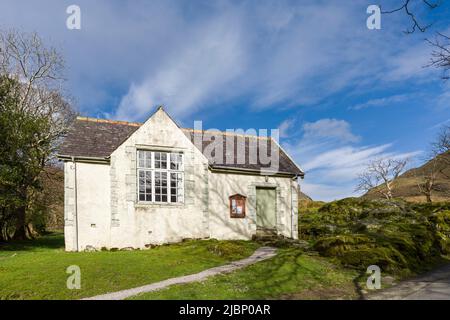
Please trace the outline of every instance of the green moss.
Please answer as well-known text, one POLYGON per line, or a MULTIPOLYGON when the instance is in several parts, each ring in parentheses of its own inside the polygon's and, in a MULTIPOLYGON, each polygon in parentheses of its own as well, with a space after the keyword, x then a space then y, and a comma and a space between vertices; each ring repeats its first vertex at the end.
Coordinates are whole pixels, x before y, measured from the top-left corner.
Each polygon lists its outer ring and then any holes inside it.
POLYGON ((209 243, 206 249, 211 253, 217 256, 224 258, 228 260, 235 260, 240 259, 245 257, 249 254, 241 249, 245 243, 245 241, 227 241, 209 240, 209 243))
POLYGON ((314 249, 324 256, 335 258, 344 265, 363 270, 372 264, 377 264, 385 270, 404 274, 414 273, 425 269, 435 262, 439 257, 450 253, 450 204, 446 203, 432 204, 411 204, 401 200, 372 200, 356 198, 348 198, 321 206, 320 209, 306 212, 299 216, 299 235, 302 239, 314 242, 314 249))

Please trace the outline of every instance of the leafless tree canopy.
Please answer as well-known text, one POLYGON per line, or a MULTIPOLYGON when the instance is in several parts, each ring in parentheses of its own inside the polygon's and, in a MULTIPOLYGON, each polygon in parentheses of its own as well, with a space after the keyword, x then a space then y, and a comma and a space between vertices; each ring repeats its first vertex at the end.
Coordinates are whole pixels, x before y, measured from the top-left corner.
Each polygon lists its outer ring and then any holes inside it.
POLYGON ((29 114, 43 116, 51 121, 51 126, 49 131, 42 134, 41 140, 54 141, 52 153, 57 146, 60 137, 64 135, 73 119, 75 114, 71 105, 71 100, 65 93, 63 89, 64 77, 63 78, 64 65, 64 61, 61 55, 53 48, 45 46, 41 38, 35 33, 29 34, 16 31, 0 31, 0 75, 15 79, 22 85, 19 88, 20 103, 19 107, 21 112, 25 112, 29 114))
POLYGON ((432 144, 432 157, 436 157, 437 156, 442 155, 450 151, 450 126, 448 125, 444 125, 439 132, 435 140, 432 144))
POLYGON ((376 159, 367 164, 365 171, 360 174, 358 178, 358 184, 355 191, 360 191, 367 192, 373 189, 387 199, 392 199, 393 195, 394 182, 404 171, 408 163, 408 159, 376 159))
POLYGON ((435 139, 431 145, 431 150, 430 159, 436 161, 436 171, 445 179, 450 179, 450 174, 449 176, 447 169, 450 165, 450 126, 444 125, 440 130, 435 139))
POLYGON ((425 39, 431 45, 433 49, 431 56, 429 66, 438 68, 443 70, 442 78, 445 80, 449 80, 450 62, 450 37, 438 32, 433 39, 425 39))
MULTIPOLYGON (((420 22, 415 11, 414 12, 413 6, 415 1, 409 0, 403 0, 401 5, 393 9, 387 10, 386 11, 382 10, 382 14, 390 14, 398 12, 404 12, 410 19, 413 26, 405 30, 405 33, 414 33, 417 29, 421 32, 425 32, 431 25, 430 24, 426 25, 420 22)), ((427 9, 434 10, 442 4, 443 0, 438 0, 434 1, 428 0, 419 0, 420 4, 427 9)))
MULTIPOLYGON (((405 33, 410 34, 415 32, 418 30, 424 33, 432 24, 424 24, 419 21, 417 11, 424 9, 432 10, 440 7, 445 0, 420 0, 415 1, 411 0, 402 0, 401 4, 395 8, 390 10, 382 11, 383 14, 390 14, 398 12, 403 12, 410 18, 412 26, 405 31, 405 33)), ((431 58, 429 64, 425 67, 435 67, 442 70, 442 79, 447 80, 449 79, 450 63, 450 37, 440 32, 436 32, 434 38, 427 38, 426 40, 432 48, 431 58)))

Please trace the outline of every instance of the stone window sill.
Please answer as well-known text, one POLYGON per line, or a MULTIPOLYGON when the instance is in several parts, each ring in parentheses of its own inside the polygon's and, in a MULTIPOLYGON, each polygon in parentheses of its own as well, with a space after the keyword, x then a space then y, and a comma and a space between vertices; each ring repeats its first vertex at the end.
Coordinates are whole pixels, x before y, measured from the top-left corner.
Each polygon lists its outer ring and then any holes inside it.
POLYGON ((140 202, 135 204, 135 208, 181 208, 185 206, 185 203, 162 203, 144 202, 140 202))

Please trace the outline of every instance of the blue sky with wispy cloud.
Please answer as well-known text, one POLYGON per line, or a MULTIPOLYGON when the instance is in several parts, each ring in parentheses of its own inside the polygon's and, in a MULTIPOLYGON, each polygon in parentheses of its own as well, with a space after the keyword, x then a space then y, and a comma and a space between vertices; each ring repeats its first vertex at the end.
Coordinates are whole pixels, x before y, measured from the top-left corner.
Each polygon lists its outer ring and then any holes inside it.
MULTIPOLYGON (((409 20, 401 13, 382 17, 382 30, 371 31, 366 28, 366 8, 377 1, 319 1, 315 0, 279 1, 113 1, 61 0, 25 1, 1 0, 0 5, 0 29, 17 28, 23 31, 36 31, 65 54, 68 70, 68 90, 75 98, 81 113, 96 117, 143 121, 157 105, 164 104, 169 112, 184 126, 191 127, 194 120, 203 120, 205 128, 280 128, 282 143, 308 175, 301 184, 304 191, 316 199, 328 200, 353 195, 356 176, 370 159, 385 156, 414 158, 419 163, 438 127, 450 118, 450 83, 441 81, 439 71, 425 67, 430 56, 430 48, 423 39, 435 30, 450 31, 448 1, 432 15, 424 13, 425 23, 436 21, 428 34, 405 35, 402 31, 409 27, 409 20), (82 11, 82 30, 68 31, 65 26, 67 5, 78 4, 82 11)), ((402 1, 378 1, 389 9, 402 1)))

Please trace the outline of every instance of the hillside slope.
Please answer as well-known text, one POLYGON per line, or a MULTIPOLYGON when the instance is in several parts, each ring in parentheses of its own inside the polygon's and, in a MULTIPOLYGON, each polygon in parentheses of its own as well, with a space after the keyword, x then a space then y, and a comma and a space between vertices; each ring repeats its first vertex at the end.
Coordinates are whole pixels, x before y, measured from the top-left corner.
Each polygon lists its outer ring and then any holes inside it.
MULTIPOLYGON (((426 200, 425 196, 420 193, 418 186, 419 182, 423 181, 421 177, 428 174, 434 170, 436 172, 436 179, 432 196, 432 201, 450 201, 450 153, 446 153, 444 161, 439 161, 434 164, 432 160, 419 167, 409 170, 403 174, 396 180, 393 194, 395 198, 400 198, 412 202, 425 202, 426 200)), ((374 188, 364 195, 363 197, 369 199, 379 199, 383 197, 374 188)))

